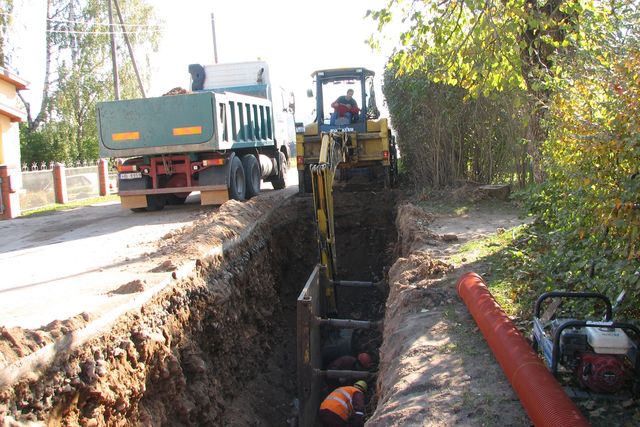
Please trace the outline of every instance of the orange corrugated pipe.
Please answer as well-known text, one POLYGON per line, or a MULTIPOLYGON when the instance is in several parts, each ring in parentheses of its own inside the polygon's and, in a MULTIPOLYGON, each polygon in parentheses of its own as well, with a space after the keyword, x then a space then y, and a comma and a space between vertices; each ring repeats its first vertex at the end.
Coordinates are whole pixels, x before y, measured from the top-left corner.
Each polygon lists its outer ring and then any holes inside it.
POLYGON ((465 303, 519 398, 529 417, 536 427, 551 426, 557 427, 584 426, 590 425, 573 402, 566 394, 559 384, 511 321, 493 298, 481 276, 473 272, 464 274, 459 280, 457 286, 458 293, 465 303))

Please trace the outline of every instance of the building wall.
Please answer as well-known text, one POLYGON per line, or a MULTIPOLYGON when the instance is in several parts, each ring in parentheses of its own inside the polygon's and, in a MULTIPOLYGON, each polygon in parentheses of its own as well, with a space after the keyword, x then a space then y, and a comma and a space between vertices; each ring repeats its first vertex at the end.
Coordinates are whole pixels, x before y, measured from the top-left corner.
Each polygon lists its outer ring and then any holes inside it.
POLYGON ((12 123, 7 117, 0 115, 0 164, 4 164, 20 166, 21 162, 19 136, 19 127, 18 123, 12 123))
POLYGON ((0 102, 10 106, 15 107, 16 99, 17 98, 15 86, 12 84, 3 80, 0 80, 0 102))
MULTIPOLYGON (((8 117, 0 114, 0 164, 15 165, 20 166, 21 162, 20 154, 19 123, 12 123, 8 117)), ((18 99, 16 89, 14 85, 8 82, 0 80, 0 103, 21 110, 23 109, 18 104, 18 99)))

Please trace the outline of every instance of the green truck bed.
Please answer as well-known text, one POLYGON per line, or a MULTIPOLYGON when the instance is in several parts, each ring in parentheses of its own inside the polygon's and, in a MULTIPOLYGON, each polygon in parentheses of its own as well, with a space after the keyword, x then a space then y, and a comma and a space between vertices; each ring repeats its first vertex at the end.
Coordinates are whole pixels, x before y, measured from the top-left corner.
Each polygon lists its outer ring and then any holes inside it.
POLYGON ((231 93, 197 92, 188 94, 141 99, 102 102, 97 104, 97 116, 101 157, 124 157, 248 148, 274 145, 272 122, 271 103, 266 99, 231 93))

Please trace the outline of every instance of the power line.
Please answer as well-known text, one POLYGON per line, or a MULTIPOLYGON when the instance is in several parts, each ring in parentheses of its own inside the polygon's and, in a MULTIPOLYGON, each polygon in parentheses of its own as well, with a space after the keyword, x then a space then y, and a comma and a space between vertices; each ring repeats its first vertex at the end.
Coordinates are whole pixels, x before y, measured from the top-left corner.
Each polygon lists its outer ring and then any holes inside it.
MULTIPOLYGON (((109 23, 99 22, 81 21, 60 19, 56 18, 46 18, 46 20, 55 23, 65 23, 80 24, 90 26, 104 26, 109 27, 110 25, 109 23)), ((165 25, 155 24, 137 24, 123 23, 122 25, 129 27, 148 27, 163 28, 165 25)), ((4 12, 0 12, 0 15, 8 16, 13 18, 17 18, 17 15, 4 12)))
MULTIPOLYGON (((55 23, 70 23, 86 25, 105 26, 107 27, 111 25, 108 23, 102 23, 85 21, 81 21, 67 20, 59 19, 47 18, 48 21, 55 23)), ((129 27, 153 27, 160 28, 164 27, 163 25, 153 24, 135 24, 125 23, 122 25, 129 27)))
MULTIPOLYGON (((155 30, 137 31, 127 31, 125 32, 116 30, 114 31, 90 31, 68 30, 55 30, 46 30, 44 31, 49 33, 68 34, 81 34, 86 35, 90 34, 101 35, 108 35, 113 33, 115 35, 122 34, 133 35, 148 34, 159 33, 163 33, 163 30, 159 29, 155 30)), ((0 28, 5 29, 10 29, 14 26, 1 25, 0 24, 0 28)), ((24 25, 23 28, 27 28, 24 25)))
POLYGON ((119 31, 87 31, 65 30, 45 30, 49 33, 72 34, 81 34, 88 35, 86 34, 105 35, 113 34, 115 35, 122 34, 132 35, 140 34, 144 34, 161 33, 164 31, 162 30, 134 31, 125 31, 127 32, 119 31))

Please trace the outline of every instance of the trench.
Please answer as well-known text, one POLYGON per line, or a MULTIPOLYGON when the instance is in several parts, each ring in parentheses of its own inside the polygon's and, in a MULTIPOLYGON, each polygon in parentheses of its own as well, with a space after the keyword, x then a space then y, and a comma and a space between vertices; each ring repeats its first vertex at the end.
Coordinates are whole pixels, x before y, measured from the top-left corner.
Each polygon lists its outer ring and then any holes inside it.
MULTIPOLYGON (((298 386, 296 382, 296 300, 318 259, 311 197, 296 196, 288 200, 268 218, 257 223, 249 236, 220 256, 199 260, 196 273, 158 295, 138 312, 125 316, 110 331, 62 357, 39 379, 25 379, 10 390, 0 391, 0 409, 20 421, 44 421, 49 425, 160 425, 183 426, 219 425, 230 426, 263 425, 293 425, 296 419, 298 386)), ((335 218, 339 277, 344 280, 376 281, 384 277, 386 266, 392 265, 396 238, 394 226, 395 201, 392 193, 363 193, 335 192, 335 218)), ((341 288, 337 295, 340 317, 362 320, 381 320, 384 315, 384 293, 341 288)), ((374 357, 374 368, 378 365, 377 350, 382 343, 381 333, 376 331, 355 331, 347 352, 369 351, 374 357)), ((370 390, 368 416, 375 410, 375 397, 370 390)), ((332 385, 323 384, 325 394, 332 385)))

